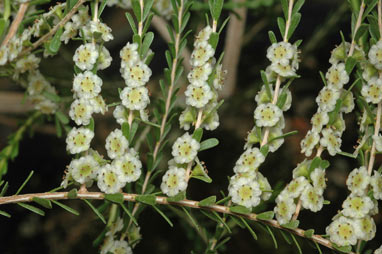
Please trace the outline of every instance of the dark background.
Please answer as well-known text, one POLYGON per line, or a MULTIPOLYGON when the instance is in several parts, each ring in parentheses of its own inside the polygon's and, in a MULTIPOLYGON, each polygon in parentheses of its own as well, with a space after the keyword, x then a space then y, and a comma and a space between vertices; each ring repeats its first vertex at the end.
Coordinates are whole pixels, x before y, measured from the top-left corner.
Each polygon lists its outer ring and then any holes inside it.
MULTIPOLYGON (((281 8, 277 1, 263 1, 259 8, 248 10, 245 38, 242 47, 235 92, 229 97, 219 111, 221 124, 215 132, 205 132, 205 138, 216 137, 220 140, 220 145, 214 149, 200 153, 200 159, 205 161, 213 184, 208 184, 195 180, 191 181, 188 188, 188 199, 200 200, 212 194, 221 197, 219 190, 227 191, 228 181, 227 176, 233 175, 233 166, 242 152, 247 133, 253 126, 254 97, 262 85, 259 72, 269 64, 265 56, 269 42, 267 32, 272 29, 279 37, 276 19, 281 13, 281 8)), ((346 37, 350 37, 350 13, 346 1, 336 0, 308 0, 302 10, 302 20, 291 41, 303 39, 300 69, 298 73, 302 76, 291 85, 293 97, 292 107, 286 114, 286 131, 299 130, 299 135, 288 138, 282 147, 274 154, 270 154, 260 170, 269 180, 272 186, 284 184, 291 180, 293 168, 305 158, 300 153, 299 143, 310 127, 309 120, 316 109, 315 98, 322 85, 318 70, 325 72, 329 66, 330 51, 341 41, 339 31, 343 31, 346 37)), ((83 202, 77 201, 64 202, 79 211, 81 215, 77 217, 59 208, 46 211, 46 216, 42 217, 27 211, 16 205, 7 205, 0 208, 12 214, 12 220, 0 216, 0 253, 98 253, 97 248, 92 246, 92 242, 103 229, 103 225, 83 202)), ((58 186, 61 182, 64 169, 72 159, 66 152, 65 140, 55 137, 53 122, 47 122, 44 126, 35 128, 33 136, 26 135, 21 144, 18 158, 9 164, 9 170, 5 178, 10 184, 7 196, 15 192, 30 172, 34 169, 35 173, 23 193, 43 192, 58 186)), ((163 208, 174 223, 173 229, 152 209, 145 209, 139 219, 143 240, 134 248, 134 253, 189 253, 193 250, 197 253, 202 253, 204 245, 190 226, 166 208, 163 208)), ((358 166, 357 161, 339 156, 333 158, 324 153, 323 157, 332 163, 327 170, 328 186, 324 197, 332 202, 316 214, 303 210, 299 218, 301 228, 307 229, 314 228, 318 234, 325 234, 325 228, 339 209, 348 192, 345 183, 348 173, 354 168, 358 166)), ((117 95, 117 87, 125 86, 119 73, 119 51, 127 41, 131 41, 131 33, 123 11, 117 8, 109 8, 103 14, 104 20, 112 27, 115 40, 106 44, 114 59, 112 66, 103 72, 104 85, 102 93, 110 104, 117 95)), ((258 241, 254 240, 248 231, 236 227, 233 231, 232 238, 220 253, 298 253, 295 246, 288 245, 279 233, 275 232, 279 245, 278 250, 274 249, 272 239, 258 227, 253 225, 259 237, 258 241)), ((69 94, 73 74, 71 57, 79 42, 71 42, 68 46, 64 47, 58 56, 43 60, 41 65, 42 71, 63 94, 69 94)), ((15 109, 12 104, 0 110, 0 149, 6 145, 6 137, 16 130, 17 119, 23 119, 26 110, 15 109)), ((150 66, 154 72, 149 86, 154 94, 158 94, 158 80, 165 65, 164 54, 167 45, 153 29, 156 36, 152 49, 156 54, 150 66)), ((109 132, 117 126, 110 113, 104 117, 96 116, 96 137, 92 144, 95 149, 105 154, 104 141, 109 132)), ((347 127, 343 137, 342 151, 352 152, 357 139, 356 114, 352 113, 345 116, 347 127)), ((368 243, 367 248, 376 249, 381 243, 382 218, 381 213, 374 217, 378 228, 376 238, 368 243)), ((22 93, 22 89, 10 80, 0 79, 0 92, 22 93)), ((216 226, 197 211, 193 211, 193 215, 213 233, 216 226)), ((302 245, 304 253, 318 253, 305 240, 297 239, 302 245)), ((201 12, 195 12, 189 28, 195 29, 202 16, 201 12)), ((170 136, 172 141, 181 133, 176 126, 170 136)), ((264 211, 273 209, 274 203, 270 202, 263 207, 264 211)), ((331 253, 327 248, 322 247, 323 253, 331 253)), ((378 157, 375 165, 380 165, 381 161, 378 157)), ((160 177, 155 182, 159 187, 160 177)), ((219 50, 224 46, 223 38, 219 50)), ((170 150, 165 152, 169 156, 170 150)), ((166 169, 164 163, 161 168, 166 169)))

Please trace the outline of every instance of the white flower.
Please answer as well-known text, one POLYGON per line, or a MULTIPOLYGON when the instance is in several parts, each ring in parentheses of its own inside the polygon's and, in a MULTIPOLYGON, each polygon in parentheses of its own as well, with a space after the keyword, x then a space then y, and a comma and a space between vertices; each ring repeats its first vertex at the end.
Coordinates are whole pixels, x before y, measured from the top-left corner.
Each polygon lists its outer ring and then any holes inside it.
POLYGON ((91 43, 86 43, 77 48, 73 57, 73 60, 78 67, 82 70, 91 70, 96 62, 99 55, 98 51, 95 45, 91 43))
POLYGON ((138 180, 141 174, 142 162, 133 154, 129 152, 118 158, 113 161, 113 166, 118 170, 120 170, 120 181, 129 183, 138 180))
POLYGON ((375 250, 374 254, 382 254, 382 245, 377 249, 375 250))
POLYGON ((148 82, 150 77, 152 73, 151 70, 145 63, 141 62, 137 62, 131 66, 126 65, 125 67, 121 67, 121 70, 122 76, 125 80, 127 86, 134 87, 138 87, 143 86, 148 82))
POLYGON ((316 168, 311 172, 310 177, 311 179, 316 192, 320 193, 321 195, 326 187, 326 185, 325 170, 321 168, 316 168))
POLYGON ((90 123, 90 120, 92 116, 93 111, 93 107, 91 105, 89 101, 82 98, 74 100, 70 107, 69 115, 74 122, 78 125, 86 125, 90 123))
POLYGON ((262 192, 258 183, 250 178, 242 177, 240 177, 229 185, 229 195, 231 196, 232 200, 233 203, 244 206, 248 208, 256 207, 260 202, 261 199, 260 199, 262 192))
POLYGON ((125 122, 129 121, 128 120, 128 113, 125 107, 121 105, 117 105, 113 112, 113 115, 117 122, 118 123, 121 125, 125 122))
POLYGON ((248 148, 240 157, 236 163, 234 170, 235 173, 242 173, 250 171, 255 171, 259 167, 261 163, 263 163, 265 159, 264 155, 260 152, 259 148, 255 147, 253 148, 248 148))
POLYGON ((375 141, 376 149, 378 152, 382 152, 382 137, 380 133, 377 135, 373 135, 373 138, 372 136, 374 143, 375 141))
POLYGON ((340 217, 336 219, 326 228, 326 232, 330 237, 330 241, 334 243, 339 246, 356 245, 357 241, 356 229, 354 225, 354 221, 343 216, 340 216, 340 217))
POLYGON ((312 129, 314 131, 318 133, 323 129, 321 128, 329 122, 329 117, 327 112, 323 111, 319 111, 315 113, 311 119, 312 129))
POLYGON ((82 152, 88 150, 90 147, 90 143, 94 136, 94 132, 87 128, 83 127, 78 128, 74 127, 73 127, 68 134, 66 140, 67 146, 67 150, 72 154, 74 154, 82 152))
POLYGON ((363 166, 359 168, 355 168, 349 175, 346 181, 347 186, 350 191, 354 194, 359 195, 364 195, 370 182, 370 178, 368 174, 367 170, 365 166, 363 166))
POLYGON ((318 143, 320 139, 318 132, 311 130, 310 129, 304 138, 301 142, 301 153, 304 153, 307 157, 311 156, 313 150, 318 143))
POLYGON ((322 209, 323 205, 324 199, 321 193, 320 193, 314 188, 309 183, 306 188, 304 190, 301 195, 302 207, 303 207, 312 211, 312 212, 316 212, 322 209))
POLYGON ((378 70, 382 70, 382 42, 380 41, 379 41, 371 47, 368 54, 369 59, 370 63, 374 65, 378 70))
POLYGON ((107 252, 107 253, 118 254, 133 254, 131 247, 130 247, 126 241, 120 240, 113 240, 113 243, 110 248, 107 252))
POLYGON ((78 14, 73 15, 71 19, 77 28, 80 28, 87 24, 89 22, 90 18, 89 13, 88 15, 89 10, 88 6, 84 7, 78 9, 80 10, 76 13, 78 14))
POLYGON ((28 82, 27 91, 29 95, 34 95, 41 94, 45 88, 46 88, 51 85, 49 83, 39 71, 33 71, 35 72, 31 72, 28 77, 28 82))
POLYGON ((288 223, 292 218, 293 214, 294 214, 296 209, 296 205, 294 202, 293 198, 283 195, 279 195, 276 200, 276 205, 274 209, 277 221, 282 225, 288 223))
POLYGON ((139 61, 139 55, 137 49, 138 51, 138 44, 134 43, 130 44, 129 41, 122 49, 120 52, 121 61, 121 65, 122 69, 124 69, 132 66, 139 61))
POLYGON ((129 144, 128 141, 120 129, 116 129, 110 133, 106 139, 106 143, 105 147, 107 151, 108 156, 112 159, 120 157, 125 153, 128 148, 129 144))
POLYGON ((183 136, 179 137, 174 143, 172 147, 172 154, 176 163, 182 164, 192 162, 195 158, 200 147, 200 146, 199 142, 198 142, 190 136, 188 132, 186 132, 183 136))
POLYGON ((162 179, 161 187, 161 191, 168 196, 174 196, 181 192, 186 190, 187 186, 186 174, 186 170, 182 168, 174 167, 173 167, 166 171, 166 172, 162 179))
POLYGON ((17 36, 14 36, 8 43, 7 47, 8 51, 8 59, 9 61, 13 61, 19 54, 23 48, 22 45, 19 40, 17 36))
POLYGON ((213 91, 212 93, 211 89, 207 83, 204 83, 204 84, 200 86, 192 84, 188 85, 186 91, 185 90, 186 100, 186 104, 197 108, 201 108, 207 105, 207 104, 213 96, 213 91))
POLYGON ((283 134, 282 128, 281 128, 276 125, 275 127, 270 128, 269 137, 268 141, 269 140, 273 140, 267 143, 267 144, 269 147, 269 151, 271 152, 275 152, 284 142, 284 138, 280 138, 283 134), (278 139, 275 139, 276 138, 278 139))
POLYGON ((106 47, 102 46, 102 48, 99 54, 97 65, 97 69, 99 70, 103 70, 107 68, 111 65, 112 59, 110 53, 106 47))
POLYGON ((376 231, 376 225, 372 217, 368 216, 366 216, 362 218, 357 220, 356 219, 354 224, 356 229, 357 238, 362 240, 367 241, 371 240, 375 237, 376 231))
POLYGON ((379 172, 375 171, 372 177, 371 178, 370 183, 372 187, 373 191, 373 195, 375 199, 382 200, 382 176, 379 172))
POLYGON ((173 12, 172 6, 170 0, 156 0, 158 1, 154 1, 154 6, 156 10, 159 14, 161 16, 165 17, 166 19, 170 19, 171 15, 173 12))
POLYGON ((90 31, 94 34, 95 33, 100 33, 103 41, 109 41, 113 39, 113 35, 111 33, 111 28, 109 27, 104 23, 97 21, 90 21, 89 23, 90 27, 90 31))
POLYGON ((96 96, 100 93, 102 84, 102 79, 95 74, 94 74, 90 71, 86 71, 83 73, 79 73, 79 74, 75 76, 73 83, 73 89, 79 98, 83 98, 88 99, 92 98, 96 96))
POLYGON ((45 100, 39 101, 39 103, 35 105, 35 109, 42 112, 42 113, 47 114, 54 114, 56 111, 58 107, 59 106, 55 103, 47 99, 43 99, 45 100))
POLYGON ((212 72, 212 68, 211 64, 207 62, 203 65, 195 67, 191 70, 187 77, 190 83, 196 85, 201 84, 199 85, 203 85, 205 81, 207 81, 209 76, 212 72))
POLYGON ((267 200, 272 196, 272 189, 270 184, 269 183, 268 179, 261 174, 261 173, 257 171, 256 174, 256 178, 259 185, 260 189, 262 192, 261 199, 266 201, 267 200))
POLYGON ((8 51, 7 47, 3 46, 1 46, 0 49, 0 66, 5 65, 7 63, 8 57, 8 51))
POLYGON ((71 175, 75 181, 81 184, 85 183, 90 182, 95 179, 97 175, 99 170, 99 166, 97 162, 92 156, 88 155, 87 156, 81 157, 82 158, 72 160, 69 166, 69 170, 71 173, 71 175))
POLYGON ((196 45, 191 55, 191 57, 190 62, 193 67, 200 66, 204 64, 214 55, 215 51, 210 44, 206 41, 205 41, 196 45))
POLYGON ((120 217, 118 217, 114 223, 112 223, 105 235, 108 236, 113 236, 118 232, 119 232, 123 229, 124 225, 124 222, 122 218, 120 217))
POLYGON ((341 143, 342 141, 339 133, 329 128, 326 128, 322 130, 323 137, 321 138, 320 143, 323 147, 326 147, 330 155, 333 156, 337 153, 341 151, 340 149, 341 143))
POLYGON ((295 68, 293 68, 293 66, 289 64, 285 64, 285 65, 279 62, 274 62, 270 65, 270 69, 276 73, 283 77, 291 77, 296 75, 295 68))
POLYGON ((382 79, 372 78, 368 83, 363 85, 362 88, 361 93, 363 97, 364 95, 365 100, 369 103, 372 102, 370 103, 378 104, 382 99, 382 79))
POLYGON ((336 103, 340 96, 340 94, 339 90, 333 88, 328 86, 326 86, 320 91, 319 95, 316 99, 316 101, 321 111, 329 112, 333 110, 334 110, 336 103))
POLYGON ((213 81, 213 86, 214 84, 215 89, 220 90, 221 90, 224 84, 225 77, 227 73, 227 70, 223 70, 221 64, 219 64, 216 68, 215 77, 213 81))
POLYGON ((369 214, 370 210, 374 207, 374 204, 371 199, 367 196, 355 196, 354 194, 350 194, 344 202, 342 206, 343 207, 343 211, 342 212, 344 216, 355 218, 361 218, 369 214))
POLYGON ((93 108, 93 112, 95 113, 99 113, 104 114, 107 110, 107 106, 102 96, 100 95, 99 95, 95 97, 90 99, 90 103, 93 108))
POLYGON ((122 187, 124 187, 125 183, 120 180, 121 178, 120 171, 113 167, 109 164, 107 164, 100 168, 97 180, 97 184, 100 190, 105 193, 109 194, 113 194, 119 192, 122 187))
POLYGON ((75 26, 73 22, 67 22, 64 27, 64 31, 61 36, 60 39, 62 42, 63 40, 66 45, 69 41, 69 40, 76 36, 78 31, 76 26, 75 26))
POLYGON ((194 42, 194 45, 195 47, 204 42, 208 42, 209 38, 213 31, 211 27, 209 26, 207 26, 204 28, 198 33, 194 42))
POLYGON ((288 65, 290 60, 292 59, 295 53, 295 49, 290 43, 286 42, 277 42, 279 43, 274 43, 268 48, 266 57, 273 63, 280 63, 283 65, 288 65))
POLYGON ((131 110, 140 110, 146 108, 150 100, 148 95, 148 91, 146 87, 125 87, 120 94, 120 97, 122 101, 123 106, 131 110))
POLYGON ((27 71, 31 71, 37 69, 41 60, 41 59, 37 57, 33 54, 31 54, 21 59, 16 62, 15 71, 19 73, 24 73, 27 71))
POLYGON ((299 197, 302 193, 303 191, 309 184, 308 180, 303 176, 301 176, 294 179, 286 186, 285 190, 289 195, 290 197, 295 198, 299 197))
POLYGON ((259 104, 255 110, 254 115, 256 121, 256 125, 260 127, 271 127, 276 125, 276 124, 279 120, 282 114, 282 112, 280 108, 279 108, 275 105, 271 103, 267 103, 267 104, 259 104))
POLYGON ((216 111, 212 113, 209 117, 205 118, 201 126, 201 128, 203 128, 211 131, 216 129, 220 124, 219 120, 219 116, 217 112, 216 111))
POLYGON ((342 88, 344 84, 348 83, 349 79, 349 77, 345 69, 345 65, 344 63, 341 63, 337 64, 333 64, 329 69, 326 74, 326 77, 328 84, 329 87, 332 87, 336 89, 340 89, 342 88))
POLYGON ((342 89, 342 94, 345 94, 343 101, 341 105, 340 112, 346 113, 350 113, 354 108, 355 107, 353 93, 349 91, 342 89))

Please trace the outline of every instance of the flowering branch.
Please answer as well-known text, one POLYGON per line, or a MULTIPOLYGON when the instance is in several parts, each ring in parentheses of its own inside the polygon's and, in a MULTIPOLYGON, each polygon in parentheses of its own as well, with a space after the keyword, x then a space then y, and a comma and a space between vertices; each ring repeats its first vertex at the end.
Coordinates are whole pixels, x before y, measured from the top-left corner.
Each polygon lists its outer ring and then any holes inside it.
POLYGON ((19 26, 22 21, 27 10, 29 5, 29 2, 25 2, 27 3, 21 3, 19 7, 19 9, 15 18, 12 23, 10 28, 1 45, 2 46, 6 46, 8 42, 15 34, 19 26))

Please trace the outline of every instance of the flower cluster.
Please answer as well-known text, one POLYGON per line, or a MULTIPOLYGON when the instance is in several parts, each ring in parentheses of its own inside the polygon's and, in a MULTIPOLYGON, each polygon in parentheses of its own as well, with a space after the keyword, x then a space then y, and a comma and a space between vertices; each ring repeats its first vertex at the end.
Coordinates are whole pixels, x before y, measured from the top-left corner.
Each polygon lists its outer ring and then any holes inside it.
MULTIPOLYGON (((332 65, 328 70, 325 76, 326 80, 325 81, 326 85, 321 90, 316 100, 318 105, 318 109, 311 119, 312 128, 307 133, 305 137, 301 142, 301 152, 310 157, 314 149, 319 145, 327 150, 332 157, 342 150, 340 149, 342 141, 341 138, 346 126, 343 117, 343 113, 350 113, 354 108, 354 98, 352 92, 343 88, 349 81, 349 75, 345 68, 345 63, 350 47, 349 43, 343 43, 332 51, 331 57, 329 61, 332 65)), ((363 51, 356 45, 353 56, 358 58, 360 60, 364 58, 363 51)))
MULTIPOLYGON (((166 19, 170 19, 173 12, 170 0, 154 0, 153 6, 158 14, 161 16, 165 17, 166 19)), ((107 4, 109 7, 113 6, 117 6, 124 9, 132 9, 131 0, 108 0, 107 3, 107 4)))
POLYGON ((314 160, 305 160, 299 164, 297 166, 293 171, 293 179, 283 190, 276 199, 276 206, 274 210, 278 221, 281 224, 285 224, 292 220, 291 219, 296 211, 296 201, 301 199, 301 207, 314 212, 316 212, 322 209, 324 202, 323 193, 326 186, 325 170, 326 162, 317 158, 314 160))
MULTIPOLYGON (((219 119, 217 111, 218 107, 218 92, 223 86, 225 71, 222 70, 221 59, 217 62, 214 56, 215 50, 210 41, 212 37, 217 35, 210 26, 207 26, 198 33, 194 42, 194 49, 191 55, 190 61, 192 69, 187 76, 189 83, 185 92, 187 106, 179 118, 180 126, 186 130, 190 129, 191 125, 195 125, 195 130, 199 128, 203 128, 207 130, 215 130, 219 125, 219 119)), ((191 169, 195 162, 195 166, 192 172, 198 172, 203 175, 207 175, 202 165, 197 157, 197 153, 200 147, 200 141, 187 132, 177 139, 173 145, 172 150, 173 160, 169 160, 169 168, 163 177, 161 187, 162 192, 169 196, 174 196, 186 190, 190 176, 192 176, 191 169)))
POLYGON ((117 240, 118 238, 118 233, 121 232, 124 226, 124 222, 122 218, 118 217, 116 221, 109 227, 107 232, 106 232, 104 241, 102 246, 100 250, 100 254, 106 254, 110 253, 115 254, 133 254, 132 250, 127 241, 121 239, 117 240))
POLYGON ((380 173, 375 170, 373 176, 369 176, 366 168, 364 166, 354 169, 349 175, 346 184, 351 193, 342 204, 342 209, 333 219, 331 223, 326 229, 326 233, 330 236, 330 240, 338 246, 355 245, 358 240, 368 241, 374 238, 376 233, 376 226, 372 216, 378 213, 378 207, 377 200, 382 198, 382 177, 380 173), (372 190, 372 195, 368 195, 369 190, 372 190))
POLYGON ((152 73, 150 69, 146 64, 146 59, 153 53, 149 50, 142 60, 138 50, 139 47, 137 43, 128 43, 120 50, 121 64, 120 72, 125 81, 126 86, 120 93, 120 98, 122 102, 122 105, 117 106, 113 113, 118 123, 122 125, 124 122, 128 122, 128 118, 129 112, 138 111, 140 114, 141 119, 147 121, 148 117, 147 113, 145 110, 147 106, 150 102, 148 89, 145 86, 149 79, 152 73))
POLYGON ((215 34, 210 26, 206 26, 197 34, 194 44, 194 49, 191 55, 190 64, 191 62, 192 69, 187 76, 189 83, 185 92, 187 108, 182 113, 179 119, 181 127, 186 130, 189 130, 191 125, 197 123, 198 113, 202 111, 203 115, 199 115, 201 123, 200 127, 209 130, 215 130, 219 125, 219 117, 217 112, 218 104, 218 90, 222 89, 224 78, 226 71, 223 70, 219 60, 217 63, 215 57, 214 59, 215 50, 210 43, 210 39, 213 33, 215 34))

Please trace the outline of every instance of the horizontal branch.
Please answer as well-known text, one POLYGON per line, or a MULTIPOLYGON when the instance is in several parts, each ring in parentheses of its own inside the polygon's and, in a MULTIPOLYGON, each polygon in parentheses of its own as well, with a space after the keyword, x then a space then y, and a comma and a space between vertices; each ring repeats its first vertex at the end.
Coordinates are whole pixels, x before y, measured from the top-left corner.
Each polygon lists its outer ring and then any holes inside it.
MULTIPOLYGON (((199 201, 189 200, 186 199, 181 201, 173 202, 168 201, 166 197, 160 196, 156 196, 155 203, 163 205, 174 205, 218 212, 219 213, 232 215, 244 218, 253 221, 260 222, 269 226, 289 232, 293 234, 313 241, 328 248, 335 250, 332 244, 329 240, 325 239, 319 235, 314 235, 310 238, 305 236, 305 230, 299 228, 293 229, 284 228, 275 220, 261 220, 257 218, 257 214, 253 213, 245 214, 231 212, 229 207, 220 205, 202 206, 199 205, 199 201)), ((32 202, 34 197, 51 200, 59 200, 68 199, 68 192, 47 192, 45 193, 37 193, 0 197, 0 205, 24 202, 32 202)), ((105 194, 100 192, 77 192, 77 199, 81 199, 102 200, 105 198, 105 194)), ((132 202, 137 202, 136 198, 138 194, 122 193, 125 201, 132 202)), ((349 252, 350 254, 354 254, 353 252, 349 252)))

